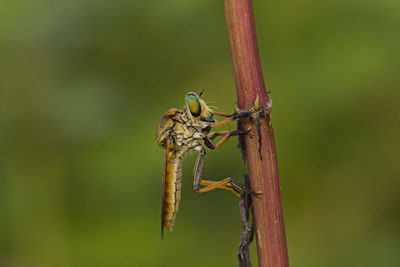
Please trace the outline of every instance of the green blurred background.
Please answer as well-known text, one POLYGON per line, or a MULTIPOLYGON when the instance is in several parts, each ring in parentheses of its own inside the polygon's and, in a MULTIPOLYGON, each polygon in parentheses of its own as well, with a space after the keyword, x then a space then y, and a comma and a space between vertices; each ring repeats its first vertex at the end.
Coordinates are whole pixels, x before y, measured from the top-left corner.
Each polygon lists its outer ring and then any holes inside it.
MULTIPOLYGON (((187 155, 184 161, 182 201, 174 231, 160 241, 160 215, 163 150, 156 151, 155 129, 161 114, 171 107, 183 107, 185 92, 204 90, 204 99, 223 112, 233 112, 236 95, 222 2, 214 0, 124 1, 84 0, 60 1, 38 0, 1 1, 0 13, 0 266, 237 266, 236 256, 241 230, 237 198, 227 191, 216 191, 201 195, 192 190, 192 170, 197 154, 187 155)), ((268 1, 254 0, 255 15, 261 59, 266 83, 274 102, 273 116, 279 162, 285 223, 291 266, 400 266, 400 125, 399 121, 400 109, 400 2, 396 0, 365 1, 343 0, 268 1)), ((241 178, 246 168, 240 164, 240 155, 234 139, 219 150, 207 154, 205 176, 214 179, 230 176, 241 178)), ((256 252, 254 243, 251 252, 256 267, 256 252)))

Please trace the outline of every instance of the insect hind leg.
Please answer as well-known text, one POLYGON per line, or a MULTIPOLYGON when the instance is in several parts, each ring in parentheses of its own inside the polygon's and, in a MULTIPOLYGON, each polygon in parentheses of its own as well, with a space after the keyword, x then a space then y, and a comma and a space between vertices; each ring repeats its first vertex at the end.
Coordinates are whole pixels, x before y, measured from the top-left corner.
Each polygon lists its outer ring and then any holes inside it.
POLYGON ((236 195, 240 197, 241 195, 240 191, 249 193, 249 194, 254 196, 260 198, 261 193, 259 192, 255 192, 246 186, 241 184, 235 180, 229 177, 219 181, 200 180, 200 184, 207 186, 198 189, 197 192, 202 193, 208 192, 219 188, 222 189, 230 190, 231 191, 236 195))
POLYGON ((202 147, 199 152, 200 152, 198 157, 194 171, 194 182, 193 186, 195 191, 201 193, 207 192, 219 188, 229 190, 239 197, 241 196, 241 192, 246 192, 256 197, 260 198, 261 193, 252 191, 251 189, 246 186, 241 184, 235 180, 229 177, 220 181, 210 181, 202 179, 202 173, 204 166, 205 155, 205 151, 202 147), (206 186, 201 188, 200 185, 206 186))
MULTIPOLYGON (((221 189, 223 189, 229 190, 229 191, 233 192, 236 196, 240 197, 241 195, 240 191, 236 188, 228 185, 221 185, 217 187, 221 189)), ((206 186, 211 186, 215 184, 217 182, 213 181, 205 180, 201 180, 200 183, 201 185, 206 186)), ((198 190, 196 190, 197 192, 202 193, 205 191, 202 192, 198 190)), ((207 188, 205 187, 203 188, 199 188, 202 189, 207 188)), ((216 189, 215 187, 214 189, 216 189)))

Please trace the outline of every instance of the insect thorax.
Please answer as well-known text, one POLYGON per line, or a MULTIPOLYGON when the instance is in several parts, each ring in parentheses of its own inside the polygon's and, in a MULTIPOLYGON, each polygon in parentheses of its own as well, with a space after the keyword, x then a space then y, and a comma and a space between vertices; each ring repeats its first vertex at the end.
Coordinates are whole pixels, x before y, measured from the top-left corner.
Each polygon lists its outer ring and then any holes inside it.
POLYGON ((191 150, 199 150, 203 145, 200 141, 208 135, 209 131, 209 123, 201 121, 197 122, 191 118, 188 114, 186 108, 182 111, 175 109, 171 109, 164 114, 160 120, 157 130, 158 139, 159 139, 160 146, 165 147, 167 139, 171 140, 174 150, 183 156, 183 154, 191 150))

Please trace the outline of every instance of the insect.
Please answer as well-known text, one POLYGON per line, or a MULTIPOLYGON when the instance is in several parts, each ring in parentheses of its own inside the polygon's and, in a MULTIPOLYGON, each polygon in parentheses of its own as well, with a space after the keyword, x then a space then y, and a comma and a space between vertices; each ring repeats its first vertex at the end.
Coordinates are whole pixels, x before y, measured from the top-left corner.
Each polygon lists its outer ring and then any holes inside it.
MULTIPOLYGON (((183 110, 172 108, 163 114, 157 126, 157 133, 158 145, 165 149, 165 155, 162 194, 161 238, 163 236, 164 227, 171 231, 175 220, 181 198, 182 161, 186 152, 193 151, 198 151, 199 155, 194 170, 194 190, 200 193, 207 192, 219 188, 232 191, 234 194, 240 196, 240 191, 244 191, 255 196, 259 195, 245 186, 230 178, 227 178, 220 181, 211 181, 202 179, 202 174, 206 152, 205 147, 213 150, 219 147, 223 144, 232 136, 237 135, 248 134, 250 131, 239 130, 212 132, 212 129, 233 122, 242 117, 238 113, 231 115, 212 110, 201 98, 202 93, 198 94, 190 92, 185 95, 185 105, 183 110), (224 117, 226 119, 217 123, 213 120, 213 115, 224 117), (224 136, 220 141, 215 144, 211 141, 218 136, 224 136)), ((249 114, 249 112, 243 112, 244 115, 249 114)))

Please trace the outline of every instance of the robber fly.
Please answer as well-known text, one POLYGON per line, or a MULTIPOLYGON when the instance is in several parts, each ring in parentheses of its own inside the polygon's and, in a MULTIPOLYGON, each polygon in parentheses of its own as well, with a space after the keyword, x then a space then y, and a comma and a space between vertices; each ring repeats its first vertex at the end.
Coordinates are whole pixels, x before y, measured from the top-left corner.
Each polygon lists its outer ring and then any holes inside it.
POLYGON ((163 179, 162 202, 161 231, 161 238, 163 234, 164 227, 171 231, 173 226, 180 202, 181 196, 182 160, 186 152, 193 151, 198 151, 199 155, 194 170, 194 190, 200 193, 207 192, 219 188, 232 191, 236 195, 240 196, 240 191, 244 191, 256 196, 260 195, 230 178, 223 179, 222 181, 215 181, 203 180, 201 176, 204 165, 204 161, 206 153, 205 147, 213 150, 217 148, 227 141, 231 136, 235 135, 248 134, 250 131, 236 130, 230 131, 212 132, 211 130, 216 127, 228 124, 242 117, 238 113, 231 115, 219 112, 213 111, 200 97, 203 93, 198 94, 190 92, 185 97, 186 103, 183 110, 172 108, 163 114, 157 126, 157 131, 158 145, 166 150, 165 155, 163 179), (226 119, 216 124, 213 118, 213 115, 225 117, 226 119), (215 144, 211 141, 218 136, 224 136, 221 140, 215 144))

